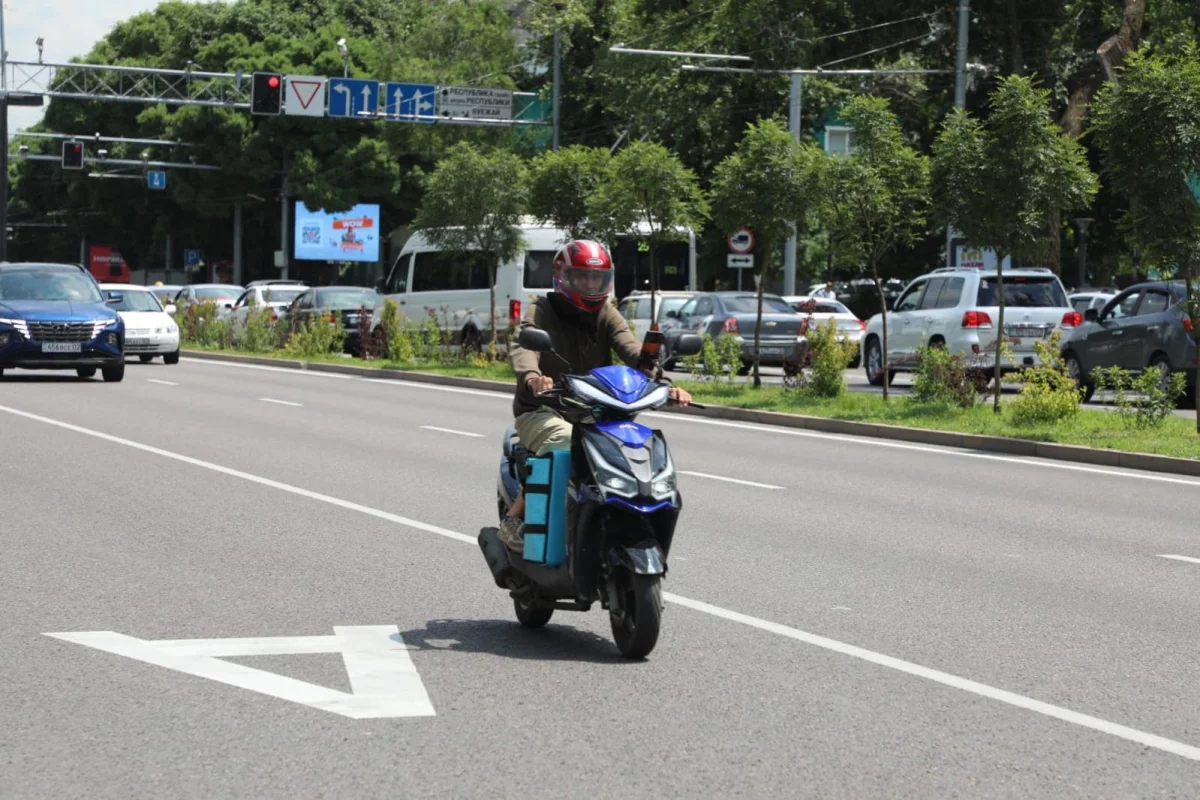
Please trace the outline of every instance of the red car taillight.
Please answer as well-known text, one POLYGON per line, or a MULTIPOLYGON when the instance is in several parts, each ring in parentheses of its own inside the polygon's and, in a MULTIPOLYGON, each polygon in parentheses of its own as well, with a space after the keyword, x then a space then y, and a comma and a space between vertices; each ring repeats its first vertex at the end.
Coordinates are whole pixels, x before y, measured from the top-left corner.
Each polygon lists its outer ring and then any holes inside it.
POLYGON ((736 318, 730 317, 725 320, 723 328, 725 333, 735 334, 739 334, 739 326, 736 318))
POLYGON ((1083 317, 1081 313, 1077 311, 1071 311, 1063 315, 1062 322, 1063 327, 1079 327, 1083 322, 1083 317))
POLYGON ((992 322, 989 315, 985 312, 976 310, 970 310, 965 312, 962 318, 961 326, 965 328, 978 328, 991 327, 992 322))
POLYGON ((509 307, 509 323, 512 328, 519 324, 521 317, 521 302, 518 300, 510 300, 509 307))
POLYGON ((1189 315, 1183 316, 1181 321, 1184 328, 1186 332, 1191 333, 1193 332, 1193 324, 1189 315))

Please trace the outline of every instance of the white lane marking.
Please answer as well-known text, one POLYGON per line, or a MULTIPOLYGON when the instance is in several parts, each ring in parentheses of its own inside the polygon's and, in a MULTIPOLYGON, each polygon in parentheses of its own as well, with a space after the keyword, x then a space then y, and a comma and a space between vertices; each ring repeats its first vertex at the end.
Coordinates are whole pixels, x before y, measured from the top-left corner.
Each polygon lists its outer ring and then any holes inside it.
POLYGON ((274 372, 296 375, 303 375, 342 380, 353 380, 356 376, 328 372, 307 370, 251 364, 241 364, 184 356, 182 357, 191 365, 199 365, 216 366, 274 372))
POLYGON ((725 477, 698 472, 683 470, 679 470, 680 474, 736 484, 766 489, 779 490, 783 489, 784 487, 744 480, 725 477))
POLYGON ((845 643, 670 593, 663 592, 664 599, 697 611, 779 635, 823 649, 848 656, 1023 709, 1180 756, 1195 761, 1200 761, 1200 748, 1054 705, 1018 694, 845 643))
POLYGON ((316 708, 354 719, 370 719, 437 715, 396 625, 379 626, 334 626, 334 636, 192 640, 188 649, 189 640, 147 641, 111 631, 45 633, 44 635, 316 708), (266 654, 341 653, 351 688, 350 694, 259 669, 220 659, 224 657, 266 654))
MULTIPOLYGON (((664 412, 647 412, 644 417, 755 431, 772 435, 785 435, 821 439, 867 446, 883 447, 941 455, 964 457, 1117 477, 1155 481, 1196 487, 1200 488, 1200 481, 1174 477, 1136 470, 1125 471, 1077 465, 1048 459, 1036 459, 972 452, 955 448, 909 444, 866 437, 809 431, 785 427, 717 420, 664 412)), ((393 386, 472 395, 511 401, 511 394, 503 390, 491 391, 443 386, 400 380, 358 378, 359 381, 393 386)), ((354 376, 255 365, 235 364, 191 358, 190 363, 201 363, 280 372, 347 379, 354 379, 354 376)))
POLYGON ((1180 555, 1161 554, 1156 557, 1167 559, 1191 563, 1200 564, 1200 558, 1189 557, 1180 555))
POLYGON ((422 425, 421 428, 423 429, 474 438, 484 438, 483 434, 474 433, 439 427, 434 426, 422 425))
POLYGON ((152 383, 160 385, 171 386, 178 386, 179 384, 174 382, 156 379, 151 378, 147 378, 146 381, 152 383))
POLYGON ((925 446, 875 439, 871 437, 831 434, 749 423, 742 423, 700 418, 671 413, 651 412, 642 416, 760 432, 775 435, 784 435, 822 439, 840 442, 921 452, 940 455, 956 456, 1103 475, 1180 484, 1200 488, 1200 481, 1135 470, 1126 471, 1077 465, 1048 459, 1044 460, 973 452, 949 447, 925 446))
POLYGON ((79 426, 4 406, 0 406, 0 411, 153 454, 307 498, 361 513, 398 524, 475 545, 478 538, 366 506, 227 467, 79 426))
MULTIPOLYGON (((1196 761, 1200 761, 1200 748, 1077 712, 869 650, 664 591, 663 599, 696 611, 788 638, 990 699, 1196 761)), ((475 537, 413 520, 359 504, 304 489, 79 426, 0 405, 0 411, 164 457, 262 485, 466 543, 477 544, 475 537)))
POLYGON ((302 404, 289 401, 280 400, 269 398, 259 398, 260 401, 270 403, 293 407, 302 407, 302 404))

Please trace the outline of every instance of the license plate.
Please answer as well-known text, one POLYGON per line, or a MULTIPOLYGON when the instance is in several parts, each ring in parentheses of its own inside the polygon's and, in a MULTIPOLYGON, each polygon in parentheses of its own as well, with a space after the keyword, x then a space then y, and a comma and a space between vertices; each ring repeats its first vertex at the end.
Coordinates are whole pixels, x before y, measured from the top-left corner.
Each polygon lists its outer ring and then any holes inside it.
POLYGON ((763 348, 762 350, 763 354, 770 355, 779 355, 783 353, 783 350, 780 348, 763 348))
POLYGON ((81 353, 81 343, 44 342, 41 346, 42 352, 51 353, 81 353))
POLYGON ((147 345, 151 344, 151 340, 146 338, 131 338, 127 340, 126 344, 136 346, 143 345, 147 345))

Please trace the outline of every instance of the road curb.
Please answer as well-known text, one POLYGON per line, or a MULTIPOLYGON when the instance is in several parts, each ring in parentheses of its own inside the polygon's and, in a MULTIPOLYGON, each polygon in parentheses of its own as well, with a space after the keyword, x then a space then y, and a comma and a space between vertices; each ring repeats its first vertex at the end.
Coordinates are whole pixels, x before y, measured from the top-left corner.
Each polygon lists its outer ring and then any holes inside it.
MULTIPOLYGON (((824 433, 875 438, 1093 465, 1200 477, 1200 461, 1151 454, 1131 453, 1072 445, 872 423, 807 416, 782 412, 709 405, 706 409, 676 407, 661 409, 667 413, 806 430, 824 433)), ((501 381, 398 370, 187 350, 180 353, 188 358, 294 369, 480 390, 509 395, 513 395, 514 385, 501 381)))

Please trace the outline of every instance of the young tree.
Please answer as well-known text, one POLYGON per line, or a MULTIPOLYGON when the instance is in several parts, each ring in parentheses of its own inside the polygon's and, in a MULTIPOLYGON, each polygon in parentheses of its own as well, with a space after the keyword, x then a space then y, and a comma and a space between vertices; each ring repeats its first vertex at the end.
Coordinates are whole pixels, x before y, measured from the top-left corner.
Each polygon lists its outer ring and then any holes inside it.
MULTIPOLYGON (((1180 269, 1184 275, 1187 311, 1191 319, 1200 321, 1200 303, 1195 294, 1195 282, 1200 264, 1200 205, 1186 182, 1200 174, 1200 52, 1192 48, 1179 55, 1151 55, 1146 49, 1130 57, 1117 82, 1106 85, 1093 107, 1092 128, 1103 150, 1103 168, 1116 190, 1129 200, 1129 209, 1122 221, 1129 238, 1148 263, 1180 269)), ((1192 403, 1200 398, 1200 380, 1190 387, 1192 403)), ((1200 326, 1193 326, 1193 339, 1200 347, 1200 326)), ((1197 429, 1200 433, 1200 410, 1198 406, 1197 429)))
POLYGON ((814 145, 799 146, 778 120, 770 119, 747 125, 746 133, 734 150, 715 169, 712 187, 712 200, 716 222, 724 234, 731 234, 745 226, 754 232, 759 261, 759 272, 753 356, 753 386, 761 387, 759 352, 762 323, 763 296, 773 247, 789 237, 793 221, 803 228, 808 216, 810 204, 817 195, 812 180, 812 168, 817 152, 814 145))
POLYGON ((588 199, 594 195, 608 178, 611 159, 609 151, 604 148, 573 145, 556 151, 547 151, 533 160, 530 166, 529 213, 541 221, 569 231, 572 238, 597 235, 589 221, 588 199))
MULTIPOLYGON (((595 230, 612 235, 624 233, 638 235, 643 223, 651 255, 651 308, 656 310, 656 295, 658 284, 657 250, 662 244, 687 238, 686 229, 699 229, 708 217, 708 204, 695 173, 684 167, 676 156, 658 143, 637 142, 625 148, 612 160, 607 179, 588 203, 589 225, 595 230)), ((651 330, 658 330, 657 322, 652 312, 651 330)))
POLYGON ((838 246, 858 263, 869 267, 878 293, 882 318, 882 339, 879 364, 883 377, 883 397, 887 400, 889 391, 887 307, 880 270, 884 258, 898 246, 911 245, 924 232, 929 201, 929 161, 905 142, 897 120, 885 99, 861 96, 852 99, 842 111, 852 130, 853 152, 843 156, 822 156, 821 209, 824 222, 838 246))
POLYGON ((1049 113, 1048 92, 1037 89, 1029 78, 1015 75, 1002 79, 990 99, 989 116, 983 122, 958 109, 946 120, 934 146, 932 173, 936 201, 942 216, 974 243, 996 249, 999 304, 994 375, 994 411, 1000 411, 1002 343, 1004 336, 1004 312, 1003 259, 1035 254, 1045 234, 1044 221, 1053 212, 1087 207, 1098 188, 1098 180, 1088 167, 1084 149, 1054 123, 1049 113))
POLYGON ((495 296, 496 264, 508 262, 519 254, 525 245, 520 226, 527 199, 528 174, 526 165, 518 155, 502 150, 481 150, 463 141, 452 148, 427 179, 424 198, 413 224, 414 229, 423 231, 428 240, 441 250, 465 255, 474 251, 483 255, 488 270, 491 342, 490 353, 495 357, 497 332, 495 296))

